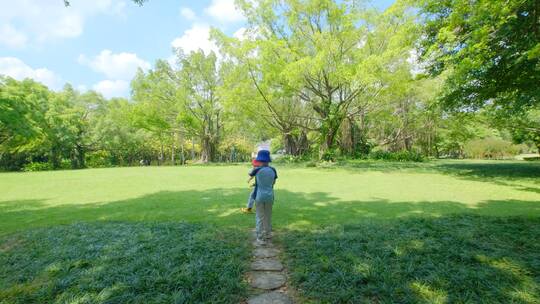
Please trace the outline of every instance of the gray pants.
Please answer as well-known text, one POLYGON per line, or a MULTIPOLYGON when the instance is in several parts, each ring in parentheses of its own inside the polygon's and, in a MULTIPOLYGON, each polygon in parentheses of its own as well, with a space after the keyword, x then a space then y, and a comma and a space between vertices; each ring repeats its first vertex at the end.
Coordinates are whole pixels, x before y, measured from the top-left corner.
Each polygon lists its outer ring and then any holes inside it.
POLYGON ((264 203, 256 202, 256 231, 257 239, 264 240, 262 239, 267 239, 271 237, 272 226, 271 224, 272 210, 273 202, 268 202, 264 203))

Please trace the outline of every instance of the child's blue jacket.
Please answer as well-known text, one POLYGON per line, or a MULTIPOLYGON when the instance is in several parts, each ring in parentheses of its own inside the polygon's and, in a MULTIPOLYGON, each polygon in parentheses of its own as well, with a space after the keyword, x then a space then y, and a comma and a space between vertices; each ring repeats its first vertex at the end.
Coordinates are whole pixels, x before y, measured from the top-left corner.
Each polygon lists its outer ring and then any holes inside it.
POLYGON ((274 201, 274 195, 273 188, 275 181, 277 178, 277 172, 274 167, 266 166, 255 168, 250 172, 249 176, 255 176, 256 180, 256 194, 255 201, 258 203, 270 203, 274 201))

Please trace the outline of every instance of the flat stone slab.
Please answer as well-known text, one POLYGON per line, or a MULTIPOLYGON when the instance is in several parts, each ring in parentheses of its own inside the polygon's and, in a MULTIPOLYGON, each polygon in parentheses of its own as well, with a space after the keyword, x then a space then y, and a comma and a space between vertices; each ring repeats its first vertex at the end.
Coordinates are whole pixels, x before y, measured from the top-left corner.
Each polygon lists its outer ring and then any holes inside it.
POLYGON ((278 288, 284 285, 286 281, 286 277, 281 273, 271 272, 255 271, 250 274, 251 279, 250 284, 252 287, 261 289, 270 290, 278 288))
POLYGON ((265 293, 262 294, 257 296, 250 299, 248 299, 248 304, 291 304, 293 303, 291 299, 286 295, 280 292, 274 291, 265 293))
POLYGON ((267 258, 269 259, 258 259, 252 262, 251 267, 252 270, 265 271, 280 271, 284 268, 282 264, 279 260, 271 258, 267 258))
POLYGON ((273 248, 274 246, 272 242, 271 241, 267 241, 263 243, 260 243, 255 240, 253 240, 252 245, 256 248, 273 248))
POLYGON ((260 248, 255 248, 253 252, 254 256, 258 258, 268 258, 275 257, 279 254, 279 250, 272 248, 258 247, 260 248))

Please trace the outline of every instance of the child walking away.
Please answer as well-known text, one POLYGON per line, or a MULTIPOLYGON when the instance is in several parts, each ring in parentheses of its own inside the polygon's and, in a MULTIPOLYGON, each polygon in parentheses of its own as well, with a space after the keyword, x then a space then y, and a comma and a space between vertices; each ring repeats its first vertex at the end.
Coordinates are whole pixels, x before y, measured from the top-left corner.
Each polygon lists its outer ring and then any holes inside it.
POLYGON ((257 238, 256 242, 261 245, 265 245, 267 241, 271 238, 272 224, 271 226, 272 209, 274 201, 274 192, 273 188, 277 177, 277 172, 274 168, 269 166, 269 162, 271 162, 270 153, 268 150, 260 150, 257 155, 256 160, 257 161, 261 162, 261 167, 254 169, 257 188, 255 196, 256 212, 256 234, 257 238))
MULTIPOLYGON (((253 187, 253 189, 250 194, 248 198, 247 206, 246 208, 242 208, 241 211, 245 213, 252 213, 252 209, 255 201, 255 198, 257 190, 257 185, 255 180, 255 183, 254 183, 249 186, 253 187)), ((252 162, 253 167, 251 171, 247 174, 250 176, 248 180, 248 184, 253 180, 259 168, 261 167, 262 163, 258 161, 255 159, 253 159, 252 162)))

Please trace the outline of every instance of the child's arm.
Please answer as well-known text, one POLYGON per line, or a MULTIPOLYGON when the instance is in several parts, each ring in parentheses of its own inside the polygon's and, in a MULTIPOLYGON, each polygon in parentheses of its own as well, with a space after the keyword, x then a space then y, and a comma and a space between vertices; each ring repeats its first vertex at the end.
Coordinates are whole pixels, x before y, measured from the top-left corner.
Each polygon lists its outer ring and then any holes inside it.
POLYGON ((248 174, 251 177, 248 179, 248 183, 255 177, 257 173, 260 168, 256 167, 252 168, 248 174))

